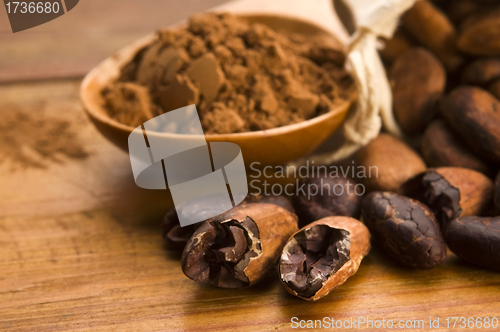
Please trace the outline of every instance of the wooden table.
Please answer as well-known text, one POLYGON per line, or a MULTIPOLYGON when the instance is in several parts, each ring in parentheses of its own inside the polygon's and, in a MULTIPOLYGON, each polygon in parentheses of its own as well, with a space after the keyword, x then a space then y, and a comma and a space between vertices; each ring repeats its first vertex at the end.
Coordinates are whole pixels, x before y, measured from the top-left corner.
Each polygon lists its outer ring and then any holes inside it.
MULTIPOLYGON (((100 60, 118 48, 155 29, 182 19, 194 12, 216 5, 221 0, 177 2, 171 1, 87 0, 82 2, 71 13, 43 26, 13 35, 2 15, 0 30, 0 331, 50 331, 73 330, 104 331, 258 331, 291 330, 291 319, 317 320, 329 317, 342 320, 364 316, 372 320, 424 320, 426 327, 407 330, 429 330, 429 317, 440 318, 440 331, 446 331, 446 317, 500 317, 500 274, 468 266, 451 254, 444 265, 432 271, 411 271, 397 267, 374 249, 363 262, 358 273, 336 291, 318 302, 310 303, 289 296, 274 277, 246 290, 226 290, 200 286, 182 275, 178 255, 164 249, 160 233, 162 216, 170 204, 167 192, 142 190, 134 185, 127 154, 117 149, 100 136, 84 115, 78 100, 78 90, 81 76, 100 60), (31 113, 35 120, 26 121, 21 115, 31 113), (108 15, 111 8, 117 8, 118 14, 108 15), (92 5, 103 11, 92 11, 92 5)), ((361 325, 358 330, 373 330, 361 325)))

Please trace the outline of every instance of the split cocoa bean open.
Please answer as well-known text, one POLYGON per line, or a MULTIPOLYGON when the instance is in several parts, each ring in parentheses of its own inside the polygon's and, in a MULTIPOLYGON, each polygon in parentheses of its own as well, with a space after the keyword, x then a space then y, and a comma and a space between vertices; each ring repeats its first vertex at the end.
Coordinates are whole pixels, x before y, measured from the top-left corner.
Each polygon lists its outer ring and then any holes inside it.
POLYGON ((291 294, 303 299, 313 301, 320 299, 342 284, 357 271, 362 260, 368 253, 370 249, 370 235, 368 229, 359 221, 349 217, 333 216, 324 218, 304 227, 293 235, 286 244, 283 250, 279 264, 279 277, 285 289, 291 294))
MULTIPOLYGON (((163 236, 167 249, 182 251, 189 239, 200 225, 199 223, 194 224, 182 227, 180 225, 176 210, 173 208, 167 212, 163 220, 163 236)), ((280 206, 293 213, 295 212, 290 200, 283 196, 277 195, 269 195, 265 196, 261 195, 248 195, 239 205, 245 205, 251 203, 257 203, 257 202, 273 204, 280 206)))
POLYGON ((405 195, 418 200, 426 204, 432 210, 441 226, 442 231, 444 231, 448 223, 455 218, 474 215, 484 215, 491 206, 493 191, 493 184, 491 180, 483 174, 473 170, 457 167, 441 167, 439 168, 431 168, 406 182, 403 186, 402 190, 405 195))
POLYGON ((258 282, 274 270, 282 249, 286 243, 287 239, 298 229, 296 215, 277 205, 264 203, 253 203, 234 208, 202 223, 187 243, 182 254, 181 263, 184 274, 193 280, 201 283, 205 283, 224 288, 242 288, 250 286, 258 282))

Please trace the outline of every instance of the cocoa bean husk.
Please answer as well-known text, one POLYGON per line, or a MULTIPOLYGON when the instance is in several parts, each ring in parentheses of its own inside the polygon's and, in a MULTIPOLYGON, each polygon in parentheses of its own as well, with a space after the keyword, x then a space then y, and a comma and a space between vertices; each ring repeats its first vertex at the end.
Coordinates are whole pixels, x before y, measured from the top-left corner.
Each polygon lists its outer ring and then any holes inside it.
POLYGON ((410 147, 402 141, 389 134, 381 133, 380 135, 356 153, 355 160, 358 167, 364 167, 367 176, 359 179, 365 186, 367 193, 374 191, 388 191, 399 192, 403 183, 409 179, 426 170, 425 164, 421 157, 410 147), (372 172, 371 176, 369 176, 370 167, 372 172))
POLYGON ((432 211, 440 224, 442 230, 444 231, 451 220, 461 217, 475 215, 485 215, 491 208, 491 202, 493 194, 493 184, 491 180, 483 174, 473 170, 457 167, 442 167, 438 168, 432 168, 406 182, 403 186, 402 191, 404 195, 419 200, 428 206, 432 211))
POLYGON ((349 217, 333 216, 318 220, 293 234, 283 249, 279 265, 279 275, 281 283, 289 293, 302 299, 310 301, 315 301, 327 295, 334 289, 341 285, 351 276, 356 273, 362 260, 368 253, 370 249, 370 234, 367 228, 359 221, 349 217))
POLYGON ((426 270, 435 268, 446 259, 446 247, 437 222, 434 215, 428 207, 417 201, 391 192, 372 192, 364 198, 362 205, 363 221, 370 231, 375 241, 380 244, 384 251, 397 262, 407 267, 426 270))
POLYGON ((443 93, 446 83, 446 73, 444 67, 440 62, 432 53, 421 47, 416 47, 409 50, 399 57, 394 63, 389 73, 389 78, 393 94, 393 106, 396 119, 404 131, 411 136, 422 132, 426 126, 434 117, 437 110, 436 103, 443 93))
POLYGON ((274 271, 282 250, 288 239, 298 228, 296 215, 277 205, 264 203, 253 203, 236 207, 220 215, 203 222, 186 244, 181 259, 182 270, 186 276, 195 281, 223 288, 243 288, 251 286, 258 282, 274 271))
POLYGON ((450 127, 456 133, 461 136, 475 154, 483 156, 487 160, 500 164, 500 101, 488 92, 478 87, 466 86, 462 86, 454 90, 448 95, 443 100, 440 104, 440 112, 450 127))
POLYGON ((402 16, 402 22, 404 27, 424 46, 434 53, 441 61, 449 71, 453 71, 462 64, 463 59, 458 53, 456 47, 457 33, 454 26, 442 11, 429 1, 425 0, 420 0, 415 3, 415 5, 402 16))

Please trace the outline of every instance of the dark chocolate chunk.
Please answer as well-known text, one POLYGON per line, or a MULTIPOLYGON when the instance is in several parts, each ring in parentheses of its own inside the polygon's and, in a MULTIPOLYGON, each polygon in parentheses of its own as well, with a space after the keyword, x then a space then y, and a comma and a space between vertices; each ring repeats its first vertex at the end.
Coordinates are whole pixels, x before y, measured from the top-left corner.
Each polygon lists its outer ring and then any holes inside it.
POLYGON ((500 172, 499 172, 496 177, 494 185, 494 204, 496 212, 496 213, 500 214, 500 172))

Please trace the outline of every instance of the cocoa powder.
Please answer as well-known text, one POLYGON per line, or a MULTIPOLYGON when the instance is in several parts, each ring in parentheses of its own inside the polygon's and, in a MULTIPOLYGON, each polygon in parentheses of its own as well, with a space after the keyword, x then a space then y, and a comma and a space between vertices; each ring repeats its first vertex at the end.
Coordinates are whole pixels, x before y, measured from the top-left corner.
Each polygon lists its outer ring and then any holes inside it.
POLYGON ((5 105, 2 114, 2 120, 0 124, 0 162, 7 161, 13 170, 31 168, 45 169, 51 163, 63 163, 67 160, 86 160, 90 154, 82 143, 75 128, 73 123, 68 120, 48 114, 45 110, 45 104, 34 105, 30 110, 24 109, 12 104, 5 105))
POLYGON ((154 116, 191 104, 196 104, 205 133, 233 133, 269 129, 303 121, 325 113, 347 98, 353 86, 352 80, 343 68, 345 58, 340 42, 327 34, 305 35, 275 31, 263 24, 250 22, 228 14, 200 14, 189 18, 186 28, 158 30, 155 41, 136 55, 133 61, 124 66, 118 83, 103 91, 109 115, 120 122, 134 126, 154 116))

